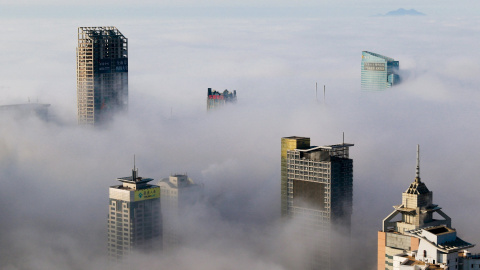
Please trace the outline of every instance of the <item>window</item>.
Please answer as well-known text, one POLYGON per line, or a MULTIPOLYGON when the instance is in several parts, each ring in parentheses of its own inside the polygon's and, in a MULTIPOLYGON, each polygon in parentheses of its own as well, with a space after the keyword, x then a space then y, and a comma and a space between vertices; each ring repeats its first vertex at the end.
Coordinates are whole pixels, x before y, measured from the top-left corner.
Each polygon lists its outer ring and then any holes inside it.
POLYGON ((423 257, 426 258, 427 256, 427 252, 425 249, 423 252, 423 257))

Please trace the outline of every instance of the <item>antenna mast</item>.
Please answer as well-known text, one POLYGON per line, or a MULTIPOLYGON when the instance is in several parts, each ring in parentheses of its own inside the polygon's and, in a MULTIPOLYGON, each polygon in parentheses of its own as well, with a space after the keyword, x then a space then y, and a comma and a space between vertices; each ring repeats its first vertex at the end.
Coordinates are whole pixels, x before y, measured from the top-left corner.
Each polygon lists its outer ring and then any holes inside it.
POLYGON ((325 84, 324 86, 324 105, 325 103, 325 84))
POLYGON ((417 146, 417 159, 416 172, 416 176, 415 180, 419 182, 420 182, 420 147, 418 143, 417 146))

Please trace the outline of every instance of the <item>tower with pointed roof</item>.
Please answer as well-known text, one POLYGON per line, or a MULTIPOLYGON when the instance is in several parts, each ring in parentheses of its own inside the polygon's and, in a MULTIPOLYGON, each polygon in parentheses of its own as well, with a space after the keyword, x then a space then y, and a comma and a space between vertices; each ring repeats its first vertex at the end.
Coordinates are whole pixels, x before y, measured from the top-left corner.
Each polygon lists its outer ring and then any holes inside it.
POLYGON ((406 234, 408 231, 417 230, 423 228, 435 226, 443 226, 451 227, 451 218, 443 212, 439 206, 433 203, 433 194, 421 180, 420 175, 420 166, 419 145, 417 145, 417 159, 416 174, 415 178, 406 191, 402 193, 402 204, 393 206, 394 211, 383 220, 382 229, 378 234, 378 270, 393 269, 393 256, 406 251, 410 251, 418 249, 419 239, 406 234), (437 219, 435 214, 441 216, 437 219))

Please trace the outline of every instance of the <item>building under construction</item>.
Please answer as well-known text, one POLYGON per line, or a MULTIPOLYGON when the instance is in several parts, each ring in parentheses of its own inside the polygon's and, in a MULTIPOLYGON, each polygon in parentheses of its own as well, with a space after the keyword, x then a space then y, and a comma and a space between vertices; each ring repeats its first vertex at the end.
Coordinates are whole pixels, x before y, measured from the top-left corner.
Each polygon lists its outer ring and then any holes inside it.
POLYGON ((110 26, 108 27, 78 27, 78 34, 77 61, 77 94, 78 124, 95 125, 100 124, 112 118, 114 113, 120 111, 126 111, 128 104, 128 39, 115 27, 110 26))
MULTIPOLYGON (((281 138, 281 202, 282 216, 292 218, 302 229, 297 232, 296 238, 303 246, 307 254, 303 269, 319 270, 349 269, 343 265, 346 261, 338 261, 343 256, 348 256, 348 252, 351 222, 353 195, 353 160, 349 158, 349 148, 355 145, 345 143, 322 146, 310 146, 310 137, 302 137, 292 136, 281 138), (333 236, 341 234, 342 238, 337 238, 333 236)), ((292 245, 287 251, 293 250, 294 245, 292 245)))

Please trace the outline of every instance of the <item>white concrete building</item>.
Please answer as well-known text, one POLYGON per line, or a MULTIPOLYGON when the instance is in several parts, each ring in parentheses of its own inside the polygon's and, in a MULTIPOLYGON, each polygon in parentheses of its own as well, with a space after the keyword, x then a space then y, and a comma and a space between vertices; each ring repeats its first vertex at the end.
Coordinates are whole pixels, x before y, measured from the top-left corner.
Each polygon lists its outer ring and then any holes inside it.
POLYGON ((433 194, 420 179, 419 156, 419 147, 417 147, 417 167, 415 180, 402 195, 402 204, 394 206, 394 211, 383 220, 382 230, 378 234, 378 270, 393 270, 460 269, 469 269, 480 262, 480 256, 476 255, 472 256, 466 250, 474 245, 464 241, 458 237, 456 230, 452 228, 450 217, 445 214, 438 205, 433 204, 433 194))
POLYGON ((171 249, 181 243, 181 214, 189 207, 196 203, 202 197, 203 186, 195 183, 194 181, 185 174, 176 174, 169 177, 161 179, 158 184, 160 186, 161 194, 161 201, 163 217, 163 245, 164 249, 171 249))

